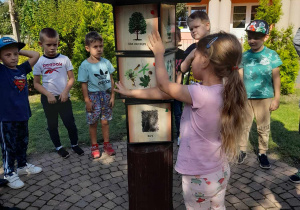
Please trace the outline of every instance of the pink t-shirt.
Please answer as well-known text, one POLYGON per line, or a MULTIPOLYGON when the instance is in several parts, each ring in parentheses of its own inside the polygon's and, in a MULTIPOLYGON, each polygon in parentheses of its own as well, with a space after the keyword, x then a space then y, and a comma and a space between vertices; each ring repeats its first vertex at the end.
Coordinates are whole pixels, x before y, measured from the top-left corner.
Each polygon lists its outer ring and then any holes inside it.
POLYGON ((223 162, 225 161, 225 156, 221 150, 221 138, 220 131, 221 125, 220 116, 223 103, 222 93, 223 89, 223 85, 221 84, 209 86, 204 86, 196 82, 195 84, 187 86, 192 99, 192 105, 185 104, 180 124, 180 136, 181 140, 175 169, 179 173, 187 175, 200 175, 209 174, 221 170, 223 162))

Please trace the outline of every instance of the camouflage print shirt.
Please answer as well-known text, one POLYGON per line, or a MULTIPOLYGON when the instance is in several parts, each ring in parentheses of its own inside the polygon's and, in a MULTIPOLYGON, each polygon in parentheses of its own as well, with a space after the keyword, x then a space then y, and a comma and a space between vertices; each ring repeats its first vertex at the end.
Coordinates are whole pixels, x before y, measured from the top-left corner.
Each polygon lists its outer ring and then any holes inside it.
POLYGON ((270 98, 274 97, 274 91, 272 73, 273 69, 283 64, 278 54, 274 51, 266 47, 262 51, 254 53, 251 49, 243 53, 243 56, 240 68, 243 68, 243 76, 245 87, 246 87, 247 97, 251 99, 257 99, 270 98))

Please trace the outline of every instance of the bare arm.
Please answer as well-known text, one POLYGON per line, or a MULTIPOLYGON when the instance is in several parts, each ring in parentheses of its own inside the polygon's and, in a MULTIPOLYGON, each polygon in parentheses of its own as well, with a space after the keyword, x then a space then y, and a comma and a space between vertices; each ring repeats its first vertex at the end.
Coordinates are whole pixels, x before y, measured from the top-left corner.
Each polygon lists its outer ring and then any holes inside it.
POLYGON ((73 85, 75 80, 73 71, 72 70, 68 70, 70 71, 67 71, 68 79, 67 85, 66 86, 62 93, 60 94, 59 98, 61 101, 62 102, 66 102, 68 100, 69 92, 73 85))
POLYGON ((176 83, 181 84, 181 83, 183 79, 183 73, 180 71, 179 70, 176 74, 176 83))
POLYGON ((270 111, 274 111, 279 108, 280 100, 280 91, 281 87, 280 76, 280 71, 279 67, 272 69, 272 74, 274 90, 274 98, 271 103, 270 107, 270 111))
POLYGON ((196 49, 194 49, 194 51, 193 49, 181 64, 181 71, 184 73, 186 73, 189 69, 194 58, 194 54, 196 49))
POLYGON ((34 51, 24 50, 20 50, 19 53, 19 55, 25 56, 29 58, 28 63, 29 61, 30 66, 33 67, 37 62, 40 56, 38 52, 34 51))
POLYGON ((239 74, 242 81, 243 81, 243 68, 241 68, 237 71, 239 71, 239 74))
POLYGON ((153 52, 155 56, 156 69, 156 76, 157 86, 160 90, 169 95, 173 98, 180 101, 190 104, 192 104, 192 100, 187 87, 183 85, 175 83, 169 81, 168 76, 164 62, 164 54, 165 50, 162 41, 158 32, 156 30, 149 38, 150 42, 148 46, 153 52))
POLYGON ((41 82, 41 78, 40 75, 34 75, 34 79, 33 84, 34 82, 34 88, 42 94, 46 96, 48 100, 48 103, 52 104, 56 103, 56 99, 53 94, 48 91, 42 86, 40 80, 41 82))
POLYGON ((89 98, 88 93, 88 86, 87 82, 83 82, 81 83, 82 91, 83 95, 85 103, 86 103, 86 108, 87 112, 91 112, 93 111, 92 104, 92 103, 89 98))
POLYGON ((121 82, 116 82, 117 89, 115 89, 115 92, 117 92, 123 95, 130 97, 142 99, 162 100, 164 100, 172 99, 170 96, 163 92, 157 87, 150 88, 144 89, 136 89, 134 90, 130 89, 125 88, 121 82))
POLYGON ((110 105, 109 103, 110 107, 114 107, 115 95, 114 87, 115 85, 114 80, 112 75, 110 73, 111 87, 111 92, 110 105))

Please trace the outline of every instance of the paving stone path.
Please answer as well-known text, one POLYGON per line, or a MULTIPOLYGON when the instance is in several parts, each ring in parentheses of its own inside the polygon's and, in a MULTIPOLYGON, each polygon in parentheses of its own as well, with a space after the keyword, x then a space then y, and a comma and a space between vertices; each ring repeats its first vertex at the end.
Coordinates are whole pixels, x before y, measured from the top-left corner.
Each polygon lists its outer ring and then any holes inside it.
MULTIPOLYGON (((62 159, 54 152, 37 156, 29 156, 29 162, 42 167, 43 173, 36 175, 22 176, 21 179, 25 182, 25 186, 21 189, 15 190, 5 187, 0 188, 0 201, 6 206, 11 207, 13 206, 28 210, 49 210, 53 209, 60 210, 74 210, 78 209, 91 210, 97 209, 102 210, 106 210, 111 209, 115 210, 128 209, 127 156, 127 147, 125 142, 117 142, 113 144, 117 153, 115 157, 110 157, 104 154, 100 159, 92 160, 89 156, 89 147, 84 148, 86 155, 79 157, 71 151, 71 156, 67 159, 62 159)), ((295 184, 288 181, 288 177, 296 172, 296 168, 291 167, 286 164, 270 158, 272 165, 271 170, 264 170, 259 167, 255 155, 251 152, 245 161, 243 165, 235 165, 231 167, 231 175, 230 184, 227 189, 226 202, 227 210, 238 209, 268 210, 283 209, 289 209, 300 210, 300 184, 295 184)), ((181 177, 178 173, 174 171, 173 176, 173 206, 175 210, 186 210, 183 201, 181 183, 181 177)), ((174 163, 176 158, 178 150, 174 143, 174 163)), ((3 177, 3 167, 0 170, 0 177, 3 177)))

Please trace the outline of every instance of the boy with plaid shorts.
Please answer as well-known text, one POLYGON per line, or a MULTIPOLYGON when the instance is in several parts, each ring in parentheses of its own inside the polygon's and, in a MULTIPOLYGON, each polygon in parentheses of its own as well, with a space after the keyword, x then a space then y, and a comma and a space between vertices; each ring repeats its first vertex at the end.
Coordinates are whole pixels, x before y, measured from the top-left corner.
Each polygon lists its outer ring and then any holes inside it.
POLYGON ((112 146, 109 142, 109 122, 112 118, 112 108, 114 105, 114 81, 112 75, 111 75, 115 70, 110 61, 102 57, 103 51, 103 38, 96 32, 95 31, 88 33, 85 37, 85 50, 90 53, 90 57, 82 62, 79 68, 78 75, 78 79, 81 83, 83 95, 86 106, 87 123, 89 124, 89 130, 91 142, 91 154, 92 158, 100 158, 101 156, 97 142, 97 128, 99 117, 101 121, 102 131, 104 142, 104 151, 109 155, 115 155, 115 152, 112 146))

